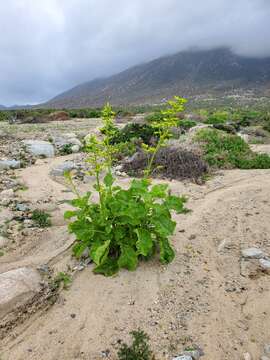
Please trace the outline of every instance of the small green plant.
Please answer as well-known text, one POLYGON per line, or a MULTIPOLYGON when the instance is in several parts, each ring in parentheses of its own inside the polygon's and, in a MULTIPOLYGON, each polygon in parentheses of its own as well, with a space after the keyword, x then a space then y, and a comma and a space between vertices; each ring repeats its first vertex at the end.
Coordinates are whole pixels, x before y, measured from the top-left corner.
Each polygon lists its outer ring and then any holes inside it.
POLYGON ((42 210, 36 209, 35 209, 32 214, 32 219, 38 227, 43 228, 50 227, 51 225, 51 215, 42 210))
POLYGON ((147 334, 141 330, 136 330, 138 331, 132 331, 130 334, 132 335, 133 341, 131 345, 127 345, 126 343, 122 344, 118 352, 118 359, 121 360, 154 360, 154 357, 149 345, 149 338, 147 334))
POLYGON ((66 289, 68 289, 70 286, 72 282, 72 279, 70 275, 65 272, 59 272, 54 279, 54 283, 57 288, 60 287, 61 284, 63 284, 63 288, 66 289))
POLYGON ((193 127, 197 125, 197 122, 192 120, 184 119, 180 120, 179 119, 178 126, 184 130, 188 130, 193 127))
POLYGON ((195 140, 203 144, 204 156, 205 160, 212 166, 220 168, 229 168, 252 169, 266 169, 270 168, 270 156, 266 154, 257 154, 252 151, 247 143, 245 143, 243 139, 236 135, 228 134, 222 131, 211 129, 202 129, 196 134, 195 140))
POLYGON ((72 154, 72 146, 74 145, 70 144, 66 144, 59 150, 59 154, 63 156, 66 155, 72 154))
POLYGON ((0 257, 3 257, 5 254, 1 249, 0 252, 0 257))
MULTIPOLYGON (((77 218, 69 224, 69 230, 76 235, 77 241, 73 249, 74 255, 79 258, 86 248, 90 249, 90 257, 96 265, 94 272, 110 276, 116 273, 119 269, 124 268, 131 270, 136 270, 139 259, 147 259, 158 252, 161 263, 170 263, 175 257, 174 251, 169 241, 169 237, 174 233, 176 224, 172 219, 171 212, 183 213, 187 211, 185 208, 186 198, 171 195, 167 184, 152 185, 150 178, 154 158, 158 149, 165 144, 166 140, 169 136, 169 124, 174 122, 172 108, 175 104, 171 102, 171 106, 166 113, 165 124, 156 128, 160 139, 157 145, 152 149, 146 145, 145 151, 150 154, 148 166, 143 179, 132 181, 128 189, 124 189, 114 185, 115 180, 112 174, 112 166, 115 155, 118 151, 116 146, 111 143, 111 137, 114 133, 114 113, 110 105, 106 105, 102 113, 104 138, 100 140, 93 136, 89 137, 87 143, 88 157, 87 161, 92 166, 88 174, 96 177, 94 188, 99 193, 99 199, 97 203, 90 200, 91 192, 81 196, 76 189, 69 174, 66 177, 70 183, 77 198, 69 202, 77 210, 65 212, 65 219, 77 218), (105 169, 107 175, 101 176, 105 169)), ((179 110, 179 103, 175 108, 179 110)))

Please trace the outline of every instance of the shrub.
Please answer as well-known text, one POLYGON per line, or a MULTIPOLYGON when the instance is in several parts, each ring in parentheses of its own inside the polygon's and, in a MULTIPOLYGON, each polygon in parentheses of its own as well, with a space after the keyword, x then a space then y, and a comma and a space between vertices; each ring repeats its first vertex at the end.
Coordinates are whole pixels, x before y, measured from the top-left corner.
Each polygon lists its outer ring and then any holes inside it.
POLYGON ((195 140, 199 142, 203 143, 204 157, 209 164, 209 165, 221 168, 229 168, 234 167, 242 169, 253 169, 270 168, 270 156, 266 154, 257 154, 252 152, 248 144, 244 142, 244 140, 238 136, 225 133, 221 131, 209 129, 201 129, 196 135, 195 140))
POLYGON ((184 119, 183 120, 179 120, 178 125, 178 126, 184 130, 188 130, 193 127, 197 125, 197 122, 192 120, 184 119))
POLYGON ((65 155, 66 155, 72 154, 72 146, 74 145, 70 144, 66 144, 62 146, 59 151, 59 154, 64 156, 65 155))
MULTIPOLYGON (((75 256, 80 257, 88 247, 91 258, 96 265, 94 272, 109 276, 115 274, 121 267, 130 270, 135 270, 140 259, 147 259, 158 252, 161 263, 170 263, 174 257, 174 251, 169 242, 169 236, 173 234, 176 224, 172 219, 171 212, 183 213, 187 211, 185 207, 186 198, 170 195, 167 184, 157 185, 152 185, 149 178, 152 171, 152 165, 157 151, 164 144, 168 134, 168 125, 172 125, 174 113, 171 109, 176 105, 171 101, 171 106, 168 110, 165 123, 157 129, 160 139, 156 147, 150 149, 146 146, 145 151, 152 154, 147 165, 144 178, 140 180, 133 180, 128 189, 124 189, 119 186, 114 186, 114 179, 112 175, 112 165, 117 149, 111 142, 111 137, 114 133, 114 113, 109 105, 105 106, 103 113, 103 125, 104 138, 100 140, 93 136, 88 139, 87 148, 89 155, 87 160, 92 168, 88 173, 96 177, 95 189, 99 195, 99 202, 90 201, 91 193, 80 196, 73 184, 70 175, 66 175, 78 197, 70 202, 77 210, 65 212, 65 219, 76 219, 69 224, 70 231, 76 235, 77 241, 73 249, 75 256), (101 174, 104 169, 107 173, 102 181, 101 174)), ((183 103, 177 97, 178 102, 177 109, 183 103)))
POLYGON ((114 133, 111 138, 110 140, 111 144, 116 144, 129 142, 133 139, 141 139, 143 143, 147 144, 149 145, 154 137, 156 137, 155 130, 152 126, 145 124, 130 123, 125 126, 122 130, 114 129, 114 133))
POLYGON ((224 111, 218 111, 220 112, 215 112, 209 116, 206 122, 208 124, 213 124, 211 125, 218 124, 222 124, 226 123, 227 120, 228 122, 228 112, 224 111))
POLYGON ((153 113, 146 116, 145 119, 147 122, 151 124, 153 122, 159 122, 163 121, 163 115, 161 111, 157 111, 153 113))
MULTIPOLYGON (((162 147, 157 153, 153 165, 153 175, 173 179, 183 180, 184 179, 191 179, 197 181, 201 179, 208 171, 208 167, 206 163, 199 154, 191 150, 189 150, 179 146, 170 146, 166 147, 162 147)), ((121 169, 133 176, 142 176, 144 170, 147 166, 148 161, 147 154, 141 151, 137 153, 129 159, 124 162, 121 169)))
POLYGON ((43 228, 52 226, 51 225, 51 221, 50 219, 51 215, 42 210, 36 209, 35 209, 32 214, 32 219, 38 227, 43 228))
POLYGON ((131 345, 130 346, 126 344, 122 344, 118 352, 118 359, 121 360, 152 360, 154 359, 152 351, 150 349, 148 342, 149 342, 149 338, 147 334, 140 330, 136 331, 132 331, 130 334, 132 335, 133 341, 131 345))

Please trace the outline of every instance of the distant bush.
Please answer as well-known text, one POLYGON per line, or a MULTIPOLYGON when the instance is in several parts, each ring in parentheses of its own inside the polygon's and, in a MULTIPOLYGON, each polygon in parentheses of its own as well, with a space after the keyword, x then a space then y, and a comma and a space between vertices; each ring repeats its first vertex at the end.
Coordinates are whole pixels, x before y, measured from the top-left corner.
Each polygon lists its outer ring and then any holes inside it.
POLYGON ((143 124, 131 123, 126 125, 123 129, 117 131, 116 130, 114 135, 112 136, 110 140, 111 144, 116 144, 129 142, 133 139, 141 139, 144 144, 150 144, 152 139, 156 137, 155 130, 151 125, 143 124))
POLYGON ((157 122, 162 121, 164 116, 161 111, 157 111, 155 112, 150 114, 145 117, 145 120, 149 123, 151 124, 151 122, 157 122))
POLYGON ((214 113, 210 115, 206 121, 207 124, 213 124, 211 125, 218 124, 222 124, 226 123, 229 119, 228 114, 228 112, 224 111, 220 111, 218 112, 214 112, 214 113))
POLYGON ((236 135, 227 134, 226 132, 210 129, 201 129, 196 135, 195 140, 203 144, 204 157, 210 166, 221 168, 229 168, 252 169, 263 169, 270 168, 270 156, 266 154, 257 154, 252 151, 247 143, 245 143, 243 139, 236 135))
POLYGON ((178 126, 184 130, 188 130, 193 127, 197 125, 197 122, 192 120, 184 119, 183 120, 179 120, 178 125, 178 126))

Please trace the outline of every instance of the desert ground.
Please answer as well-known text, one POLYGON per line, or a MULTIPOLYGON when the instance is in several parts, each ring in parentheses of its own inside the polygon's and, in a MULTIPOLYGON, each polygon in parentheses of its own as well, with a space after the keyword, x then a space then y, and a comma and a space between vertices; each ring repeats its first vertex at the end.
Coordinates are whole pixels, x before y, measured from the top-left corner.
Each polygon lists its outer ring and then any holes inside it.
MULTIPOLYGON (((62 214, 69 206, 64 201, 74 197, 63 176, 53 176, 51 171, 66 161, 83 162, 84 155, 80 153, 41 159, 23 168, 1 172, 2 192, 10 179, 21 185, 14 188, 11 201, 2 203, 0 213, 0 223, 7 226, 8 241, 0 258, 0 277, 10 271, 23 268, 32 269, 40 276, 43 288, 33 290, 30 285, 28 296, 0 302, 0 360, 34 360, 115 359, 119 340, 127 341, 131 330, 140 328, 150 335, 150 343, 157 360, 170 360, 183 353, 185 348, 198 348, 203 360, 219 360, 260 359, 270 353, 270 274, 261 266, 260 259, 243 255, 246 249, 255 248, 270 256, 270 170, 229 170, 217 172, 202 185, 172 180, 168 183, 174 194, 187 195, 188 201, 187 206, 192 212, 175 216, 177 228, 172 240, 176 253, 176 259, 166 267, 154 260, 141 264, 135 272, 121 271, 117 276, 110 278, 92 274, 93 264, 82 264, 71 257, 71 246, 74 241, 73 235, 69 234, 62 214), (43 209, 51 214, 52 226, 43 230, 28 226, 29 222, 16 223, 16 216, 22 216, 23 211, 13 209, 16 204, 26 204, 31 208, 43 209), (51 303, 44 295, 44 288, 49 275, 70 269, 73 275, 72 285, 53 297, 51 303)), ((79 137, 96 130, 100 121, 85 119, 61 123, 30 125, 14 125, 0 124, 1 139, 0 150, 4 156, 13 151, 17 142, 27 139, 45 140, 58 134, 73 133, 79 137)), ((79 190, 85 193, 91 186, 91 180, 78 182, 79 190)), ((270 145, 253 145, 256 151, 270 152, 270 145)), ((125 185, 131 179, 127 177, 119 177, 118 182, 125 185)))

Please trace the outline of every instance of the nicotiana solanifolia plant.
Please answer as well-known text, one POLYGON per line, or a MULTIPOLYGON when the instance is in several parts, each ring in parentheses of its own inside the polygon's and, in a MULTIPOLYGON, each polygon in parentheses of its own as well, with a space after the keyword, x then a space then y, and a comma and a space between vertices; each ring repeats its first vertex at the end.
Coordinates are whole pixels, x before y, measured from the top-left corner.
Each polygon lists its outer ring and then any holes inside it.
POLYGON ((85 251, 89 251, 89 256, 95 264, 94 272, 110 276, 118 272, 121 267, 130 270, 136 270, 139 259, 147 259, 158 253, 161 262, 166 264, 174 259, 175 253, 168 239, 174 232, 176 224, 172 219, 171 212, 183 213, 187 211, 185 207, 186 198, 171 195, 167 184, 157 184, 153 185, 150 178, 154 159, 159 148, 165 145, 169 137, 170 127, 175 125, 177 113, 183 110, 184 99, 176 97, 175 101, 169 102, 170 107, 164 111, 164 121, 154 124, 160 140, 154 147, 145 146, 144 150, 149 154, 149 161, 144 178, 137 180, 132 180, 128 189, 116 185, 112 170, 114 155, 118 152, 117 145, 112 145, 110 140, 114 134, 115 129, 114 120, 115 115, 109 103, 105 106, 102 113, 103 125, 102 131, 103 137, 99 139, 95 136, 89 136, 87 142, 88 162, 91 169, 88 174, 95 176, 94 190, 98 192, 99 200, 95 202, 91 200, 91 191, 81 196, 74 186, 76 198, 70 202, 75 210, 65 212, 65 219, 74 219, 69 225, 69 230, 76 235, 76 243, 73 249, 75 256, 79 258, 85 251))

